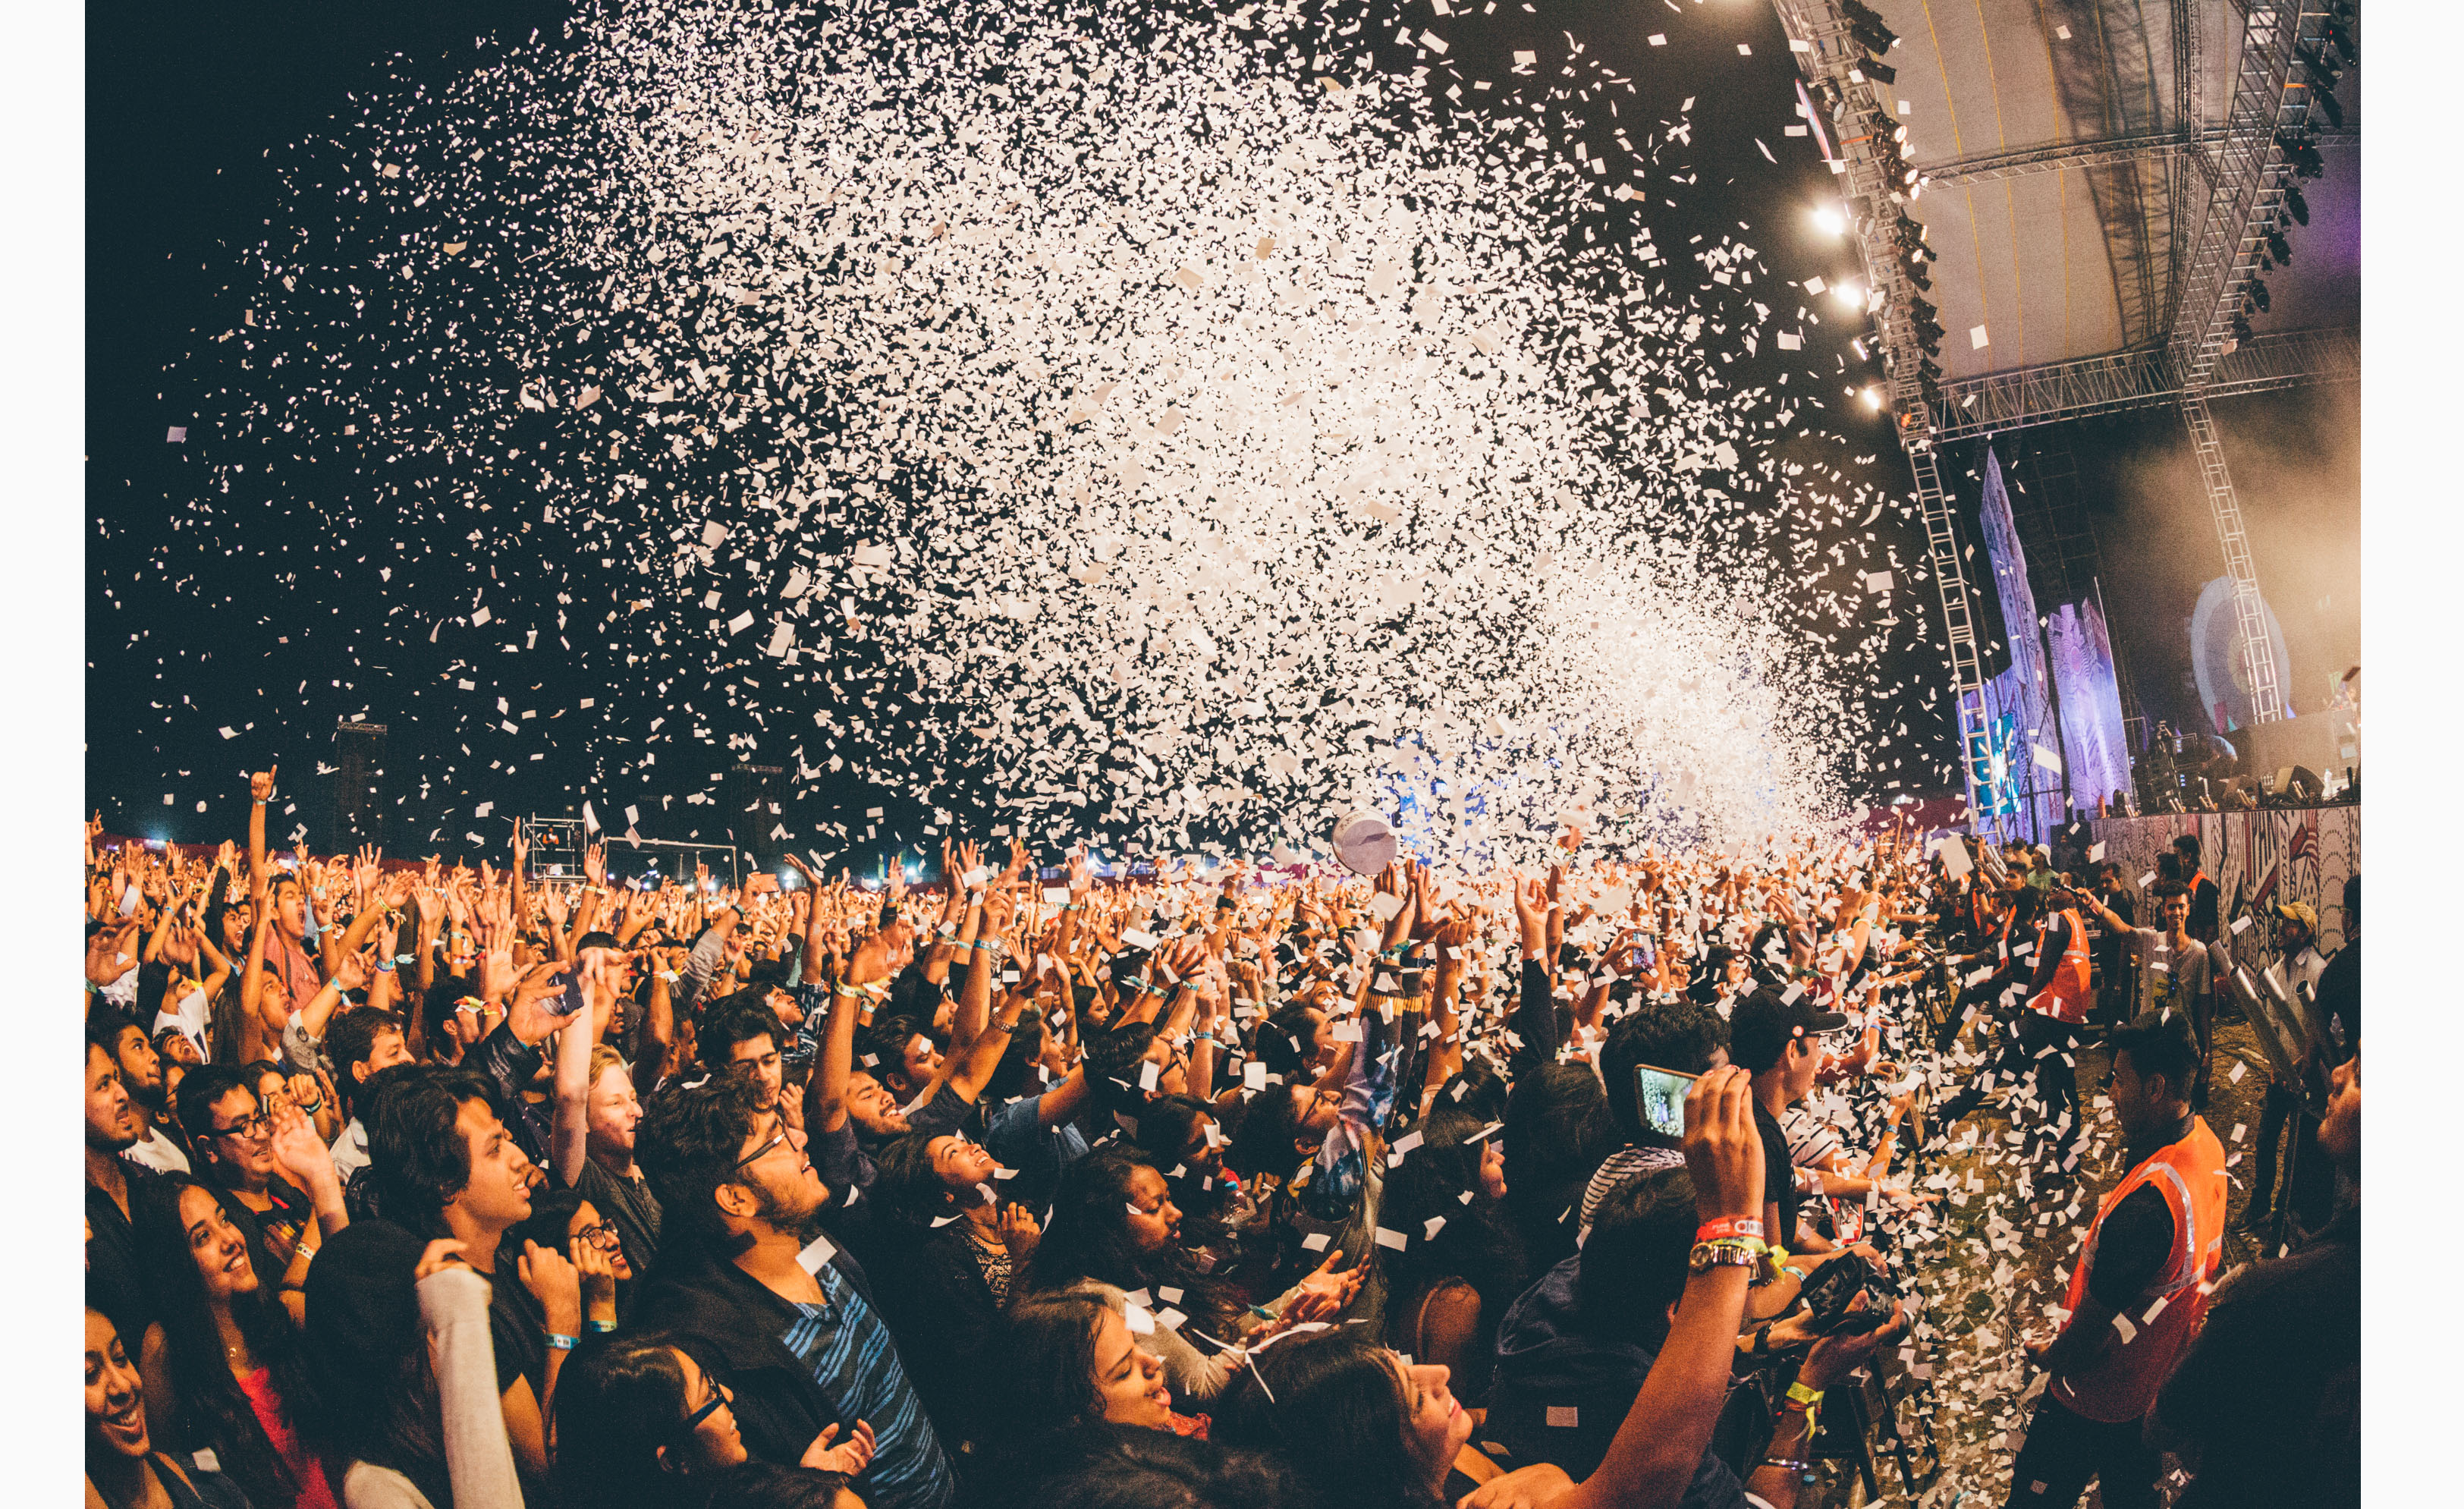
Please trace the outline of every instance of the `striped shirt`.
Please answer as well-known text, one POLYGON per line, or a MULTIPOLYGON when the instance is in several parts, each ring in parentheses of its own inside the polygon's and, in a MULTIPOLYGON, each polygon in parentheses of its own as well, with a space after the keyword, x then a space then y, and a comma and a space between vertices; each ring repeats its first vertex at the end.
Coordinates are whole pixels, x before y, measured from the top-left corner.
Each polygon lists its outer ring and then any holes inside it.
POLYGON ((792 1302, 799 1316, 780 1338, 782 1343, 811 1373, 815 1383, 848 1431, 858 1419, 871 1424, 877 1454, 854 1486, 869 1509, 945 1509, 955 1496, 952 1468, 902 1368, 891 1335, 874 1312, 831 1264, 824 1263, 814 1276, 825 1295, 821 1305, 792 1302))

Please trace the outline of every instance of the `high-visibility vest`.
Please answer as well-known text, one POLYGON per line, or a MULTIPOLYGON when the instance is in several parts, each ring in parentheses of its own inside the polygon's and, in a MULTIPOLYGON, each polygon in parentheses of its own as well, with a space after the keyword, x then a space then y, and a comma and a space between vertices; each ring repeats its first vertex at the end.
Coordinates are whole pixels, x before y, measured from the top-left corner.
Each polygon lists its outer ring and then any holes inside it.
POLYGON ((2190 1133, 2140 1163, 2100 1205, 2069 1285, 2066 1303, 2075 1316, 2083 1301, 2103 1219, 2127 1196, 2145 1185, 2160 1190, 2173 1215, 2173 1249, 2147 1287, 2116 1317, 2117 1343, 2096 1364, 2078 1375, 2053 1379, 2048 1389, 2063 1407, 2088 1420, 2113 1424, 2138 1420, 2146 1413, 2181 1349, 2194 1334, 2207 1307, 2207 1293, 2221 1266, 2226 1187, 2223 1148, 2203 1119, 2193 1118, 2190 1133))
POLYGON ((2084 928, 2076 911, 2063 911, 2056 916, 2066 924, 2066 943, 2063 954, 2045 988, 2030 1000, 2031 1008, 2072 1025, 2084 1025, 2091 993, 2091 972, 2084 928))

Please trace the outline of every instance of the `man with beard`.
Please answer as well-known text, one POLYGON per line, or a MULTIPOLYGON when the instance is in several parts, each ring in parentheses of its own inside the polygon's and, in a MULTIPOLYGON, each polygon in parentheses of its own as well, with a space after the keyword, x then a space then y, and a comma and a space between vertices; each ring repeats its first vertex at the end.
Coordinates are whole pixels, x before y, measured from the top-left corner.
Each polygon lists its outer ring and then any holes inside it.
POLYGON ((826 1237, 808 1241, 809 1228, 830 1195, 780 1112, 760 1109, 760 1093, 742 1077, 715 1076, 656 1097, 640 1124, 636 1152, 664 1209, 660 1268, 646 1279, 636 1318, 647 1328, 665 1330, 732 1397, 734 1417, 751 1455, 783 1465, 801 1462, 842 1431, 852 1437, 869 1426, 876 1452, 854 1488, 872 1509, 944 1509, 956 1489, 951 1464, 906 1375, 893 1339, 873 1308, 867 1286, 826 1237))

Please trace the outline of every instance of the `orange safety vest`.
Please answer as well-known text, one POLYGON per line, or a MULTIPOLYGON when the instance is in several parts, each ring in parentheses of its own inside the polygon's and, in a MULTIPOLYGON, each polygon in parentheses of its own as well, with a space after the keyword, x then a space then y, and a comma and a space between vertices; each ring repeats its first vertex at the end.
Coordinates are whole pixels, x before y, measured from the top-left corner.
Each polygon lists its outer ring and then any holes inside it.
POLYGON ((2085 1025, 2091 992, 2089 953, 2083 926, 2076 911, 2064 911, 2055 915, 2067 924, 2067 941, 2063 955, 2046 988, 2030 1001, 2031 1008, 2072 1025, 2085 1025))
POLYGON ((2208 1290, 2221 1267, 2226 1184, 2223 1148, 2203 1119, 2193 1118, 2190 1133, 2140 1163, 2101 1204, 2068 1287, 2066 1305, 2075 1315, 2083 1301, 2103 1219, 2125 1196, 2145 1184, 2160 1189, 2171 1211, 2175 1243, 2165 1266, 2115 1321, 2121 1342, 2080 1375, 2053 1379, 2049 1391, 2065 1408, 2093 1422, 2121 1423, 2141 1419, 2147 1411, 2179 1353, 2196 1330, 2208 1305, 2208 1290))

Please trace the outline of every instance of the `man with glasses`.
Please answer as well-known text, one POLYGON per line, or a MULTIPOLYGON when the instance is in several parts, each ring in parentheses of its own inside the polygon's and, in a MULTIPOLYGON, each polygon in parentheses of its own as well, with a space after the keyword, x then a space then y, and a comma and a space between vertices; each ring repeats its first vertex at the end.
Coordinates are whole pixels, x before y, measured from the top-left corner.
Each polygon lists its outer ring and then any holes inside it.
POLYGON ((225 1196, 222 1203, 246 1240, 260 1283, 277 1289, 297 1320, 304 1315, 303 1284, 320 1240, 344 1229, 350 1221, 330 1155, 302 1111, 276 1093, 277 1105, 261 1103, 249 1075, 231 1066, 208 1064, 184 1076, 176 1098, 181 1124, 188 1130, 197 1154, 199 1177, 225 1196))
POLYGON ((738 1078, 716 1076, 658 1097, 643 1118, 638 1155, 666 1212, 661 1269, 648 1278, 636 1311, 641 1325, 668 1331, 710 1376, 734 1393, 736 1420, 750 1454, 780 1464, 795 1464, 825 1426, 870 1425, 877 1452, 853 1488, 872 1509, 945 1509, 955 1491, 950 1462, 904 1371, 892 1338, 873 1309, 862 1272, 825 1238, 808 1240, 814 1218, 830 1197, 803 1147, 777 1111, 763 1111, 756 1087, 738 1078))

